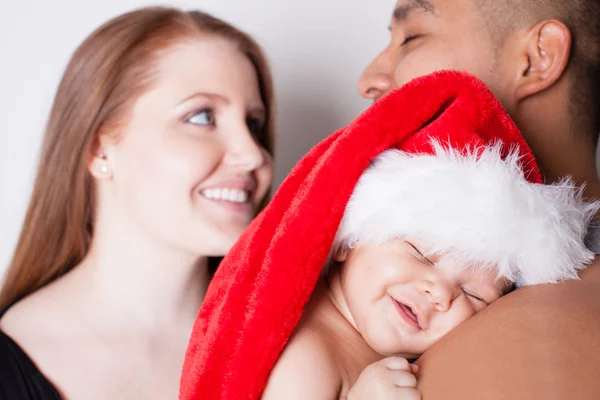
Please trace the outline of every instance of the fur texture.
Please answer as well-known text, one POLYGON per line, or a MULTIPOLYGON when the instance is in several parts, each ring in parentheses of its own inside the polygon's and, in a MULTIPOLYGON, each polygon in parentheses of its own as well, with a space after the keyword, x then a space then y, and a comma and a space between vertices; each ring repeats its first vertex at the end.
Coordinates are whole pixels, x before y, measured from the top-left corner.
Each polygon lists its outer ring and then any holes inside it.
POLYGON ((434 142, 434 154, 409 154, 396 150, 389 150, 379 155, 360 179, 348 204, 337 234, 334 247, 354 247, 366 242, 382 243, 393 238, 409 238, 415 240, 433 253, 445 253, 462 265, 477 265, 483 268, 499 267, 499 275, 521 286, 553 282, 577 278, 577 271, 592 260, 595 255, 583 244, 589 222, 598 209, 598 203, 589 203, 582 200, 581 191, 568 179, 552 185, 531 183, 525 179, 517 153, 511 153, 505 158, 501 158, 501 144, 468 151, 459 151, 434 142))
MULTIPOLYGON (((542 179, 532 154, 515 125, 488 89, 477 78, 457 72, 438 72, 411 82, 377 102, 347 127, 336 132, 317 145, 296 165, 274 196, 270 204, 251 224, 221 263, 209 288, 193 329, 182 373, 180 400, 246 400, 259 399, 272 368, 299 320, 320 275, 355 185, 372 160, 384 151, 393 148, 410 153, 433 153, 432 136, 456 149, 485 147, 498 140, 503 144, 500 153, 513 151, 517 154, 525 176, 530 182, 541 183, 542 179)), ((549 243, 537 231, 529 233, 545 250, 556 243, 549 243)), ((564 215, 555 216, 568 223, 564 215)), ((491 222, 482 220, 481 226, 491 222)), ((459 186, 454 191, 464 190, 459 186)))

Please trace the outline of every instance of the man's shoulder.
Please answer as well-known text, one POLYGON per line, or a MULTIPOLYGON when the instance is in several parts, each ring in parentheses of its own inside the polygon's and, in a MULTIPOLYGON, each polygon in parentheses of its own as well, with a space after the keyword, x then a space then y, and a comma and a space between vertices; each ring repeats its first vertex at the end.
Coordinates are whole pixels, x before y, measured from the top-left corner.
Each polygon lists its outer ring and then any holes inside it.
POLYGON ((592 316, 597 314, 600 309, 600 264, 600 258, 596 257, 584 270, 580 271, 578 279, 573 279, 558 283, 534 285, 519 289, 502 298, 486 309, 476 321, 475 325, 485 324, 500 320, 519 321, 527 326, 531 323, 554 325, 568 324, 573 320, 580 317, 580 313, 583 313, 584 319, 592 321, 592 316), (542 318, 544 309, 553 311, 547 315, 549 319, 542 318))
POLYGON ((600 390, 600 382, 593 376, 600 361, 600 341, 597 333, 600 329, 600 261, 597 259, 580 274, 580 279, 554 284, 536 285, 519 289, 499 300, 449 333, 419 359, 419 363, 422 368, 419 386, 424 398, 449 400, 469 398, 483 398, 488 393, 495 393, 498 399, 517 400, 531 398, 530 393, 535 393, 537 398, 593 398, 600 390), (574 388, 580 391, 581 395, 574 395, 574 388))
POLYGON ((499 313, 517 308, 523 312, 533 311, 539 308, 546 308, 551 307, 555 312, 560 313, 560 312, 571 313, 574 308, 582 310, 585 309, 600 310, 600 297, 596 294, 600 292, 600 257, 596 257, 590 264, 580 271, 578 279, 572 279, 560 283, 552 284, 535 285, 519 289, 504 298, 499 302, 497 307, 492 308, 494 314, 499 313))
POLYGON ((600 291, 600 255, 595 257, 595 259, 583 270, 579 273, 580 280, 586 284, 597 285, 597 287, 600 291))

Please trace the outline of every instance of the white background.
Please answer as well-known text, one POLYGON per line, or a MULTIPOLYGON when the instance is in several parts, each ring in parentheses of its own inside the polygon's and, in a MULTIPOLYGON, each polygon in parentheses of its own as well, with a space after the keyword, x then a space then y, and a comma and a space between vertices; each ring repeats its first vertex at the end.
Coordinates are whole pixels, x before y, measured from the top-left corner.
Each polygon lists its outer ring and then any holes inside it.
MULTIPOLYGON (((275 184, 278 185, 298 159, 323 137, 352 120, 369 103, 358 96, 356 81, 362 70, 387 43, 388 36, 387 27, 395 0, 195 0, 157 4, 201 9, 233 23, 256 37, 269 56, 274 72, 279 111, 279 121, 275 184)), ((71 54, 81 41, 99 25, 116 15, 134 8, 158 3, 141 0, 0 0, 0 164, 0 276, 10 261, 27 205, 34 177, 44 126, 58 82, 71 54)))

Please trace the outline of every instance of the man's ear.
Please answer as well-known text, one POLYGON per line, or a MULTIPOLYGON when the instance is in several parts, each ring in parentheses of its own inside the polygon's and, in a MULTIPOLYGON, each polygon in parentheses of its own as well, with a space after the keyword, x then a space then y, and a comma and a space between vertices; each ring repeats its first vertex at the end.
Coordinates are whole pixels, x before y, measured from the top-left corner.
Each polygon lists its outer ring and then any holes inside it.
POLYGON ((572 39, 570 29, 562 22, 555 19, 542 21, 530 28, 528 33, 524 38, 523 60, 517 81, 515 96, 516 95, 517 102, 553 86, 565 72, 570 56, 572 39))

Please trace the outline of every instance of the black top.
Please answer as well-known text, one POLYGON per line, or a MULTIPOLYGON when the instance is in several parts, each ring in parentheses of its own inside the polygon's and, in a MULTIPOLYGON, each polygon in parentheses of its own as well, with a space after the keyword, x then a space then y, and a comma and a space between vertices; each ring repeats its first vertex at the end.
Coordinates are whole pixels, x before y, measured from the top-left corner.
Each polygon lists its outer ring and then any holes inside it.
MULTIPOLYGON (((56 389, 44 376, 25 352, 21 349, 19 345, 3 332, 0 329, 0 400, 61 400, 61 397, 56 389)), ((0 320, 6 311, 7 310, 0 310, 0 320)))

